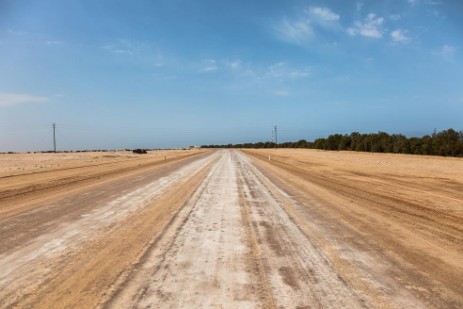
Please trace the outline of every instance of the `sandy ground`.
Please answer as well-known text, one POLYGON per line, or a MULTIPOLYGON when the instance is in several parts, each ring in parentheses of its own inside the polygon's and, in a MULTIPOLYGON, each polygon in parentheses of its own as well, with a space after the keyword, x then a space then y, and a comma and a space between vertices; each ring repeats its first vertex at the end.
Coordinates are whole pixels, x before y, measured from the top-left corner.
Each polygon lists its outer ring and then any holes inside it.
POLYGON ((180 150, 172 151, 154 151, 144 155, 135 155, 129 152, 107 152, 71 153, 65 154, 61 153, 37 154, 0 154, 0 198, 4 207, 0 207, 0 213, 11 211, 9 205, 13 205, 14 211, 18 210, 18 205, 30 196, 30 199, 37 200, 39 195, 46 197, 55 196, 59 190, 68 192, 73 188, 80 188, 84 185, 103 181, 125 175, 130 172, 136 172, 153 166, 181 160, 183 158, 194 156, 206 152, 202 150, 185 151, 180 150))
POLYGON ((131 151, 84 152, 64 153, 27 153, 5 154, 0 154, 0 177, 38 172, 67 169, 88 166, 98 166, 102 164, 108 164, 126 162, 128 161, 153 160, 183 156, 194 151, 201 151, 196 149, 191 151, 187 150, 168 150, 150 151, 146 154, 141 155, 132 153, 131 151))
POLYGON ((463 160, 459 158, 427 157, 419 156, 302 150, 250 150, 245 152, 256 159, 256 166, 280 188, 292 196, 299 206, 290 210, 301 228, 313 237, 318 239, 319 245, 336 267, 340 276, 360 293, 370 306, 400 308, 415 307, 460 308, 463 301, 463 197, 463 160))
POLYGON ((162 153, 149 157, 122 158, 119 162, 92 162, 94 157, 63 159, 42 173, 32 169, 0 180, 0 308, 358 308, 461 308, 463 304, 463 159, 299 150, 221 150, 213 152, 181 152, 165 161, 162 153))

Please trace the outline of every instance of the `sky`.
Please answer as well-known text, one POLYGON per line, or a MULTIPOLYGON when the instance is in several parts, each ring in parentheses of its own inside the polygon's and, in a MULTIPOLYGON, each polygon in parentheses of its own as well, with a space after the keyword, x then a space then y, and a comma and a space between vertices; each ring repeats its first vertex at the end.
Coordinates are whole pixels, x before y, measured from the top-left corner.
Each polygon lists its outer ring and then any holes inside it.
POLYGON ((380 131, 418 136, 450 128, 463 130, 463 0, 363 0, 285 1, 139 0, 128 1, 112 0, 0 0, 0 151, 52 150, 52 123, 56 123, 57 150, 147 148, 171 148, 190 145, 241 143, 271 140, 273 127, 278 126, 278 141, 311 140, 331 134, 353 132, 372 133, 380 131))

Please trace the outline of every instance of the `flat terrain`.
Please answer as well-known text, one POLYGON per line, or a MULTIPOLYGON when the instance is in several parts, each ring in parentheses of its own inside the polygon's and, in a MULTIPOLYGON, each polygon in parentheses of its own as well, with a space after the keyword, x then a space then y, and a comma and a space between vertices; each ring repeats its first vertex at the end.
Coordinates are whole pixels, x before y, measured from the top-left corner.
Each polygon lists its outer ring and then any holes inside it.
POLYGON ((401 155, 278 149, 280 150, 157 151, 144 156, 121 152, 112 153, 0 155, 0 308, 431 308, 463 308, 463 159, 401 155))

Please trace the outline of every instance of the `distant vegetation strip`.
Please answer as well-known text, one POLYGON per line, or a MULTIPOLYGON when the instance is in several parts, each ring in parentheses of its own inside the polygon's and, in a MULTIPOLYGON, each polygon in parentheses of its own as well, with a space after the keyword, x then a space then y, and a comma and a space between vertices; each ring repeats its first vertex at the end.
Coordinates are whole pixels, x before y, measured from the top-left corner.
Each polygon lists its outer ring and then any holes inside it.
POLYGON ((301 148, 330 150, 334 151, 341 150, 369 152, 393 153, 429 155, 450 156, 463 157, 463 131, 456 132, 453 128, 439 132, 435 132, 431 135, 426 135, 422 137, 412 137, 408 138, 404 135, 400 134, 390 134, 383 132, 364 134, 356 132, 349 134, 337 134, 329 135, 328 138, 319 138, 311 142, 303 139, 296 142, 290 142, 280 143, 277 145, 273 142, 264 142, 237 144, 217 145, 203 145, 202 148, 301 148))

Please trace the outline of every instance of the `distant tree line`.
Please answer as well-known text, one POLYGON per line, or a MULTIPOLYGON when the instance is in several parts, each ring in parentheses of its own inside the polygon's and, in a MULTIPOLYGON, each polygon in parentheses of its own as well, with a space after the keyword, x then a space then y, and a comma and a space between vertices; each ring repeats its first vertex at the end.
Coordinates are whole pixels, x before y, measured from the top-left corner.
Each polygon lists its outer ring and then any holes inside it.
POLYGON ((448 129, 440 132, 435 132, 431 135, 426 135, 422 137, 412 137, 408 138, 404 135, 400 134, 390 134, 383 132, 364 134, 356 132, 349 134, 336 134, 330 135, 326 138, 319 138, 311 142, 303 139, 296 142, 288 142, 276 144, 272 142, 266 142, 220 145, 203 145, 202 148, 303 148, 329 150, 335 151, 340 150, 391 153, 415 154, 428 155, 451 156, 463 157, 463 131, 458 132, 452 129, 448 129))

